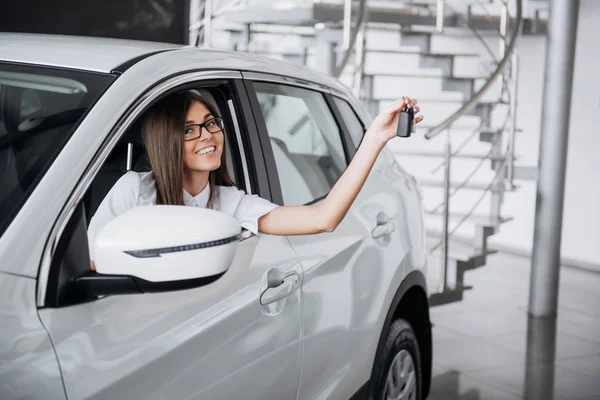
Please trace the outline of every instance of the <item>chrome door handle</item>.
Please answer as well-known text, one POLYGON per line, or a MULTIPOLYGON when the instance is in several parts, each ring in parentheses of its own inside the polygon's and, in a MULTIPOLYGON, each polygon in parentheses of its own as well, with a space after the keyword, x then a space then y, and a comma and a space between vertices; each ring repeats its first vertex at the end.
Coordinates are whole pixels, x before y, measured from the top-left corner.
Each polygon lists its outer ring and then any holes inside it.
POLYGON ((379 238, 390 235, 395 229, 393 222, 390 217, 383 212, 377 214, 376 224, 372 231, 372 238, 379 238))
POLYGON ((292 293, 298 286, 299 282, 299 278, 297 274, 293 273, 280 280, 282 281, 275 286, 271 286, 266 289, 261 295, 260 300, 260 305, 267 305, 273 303, 282 299, 286 297, 292 293))

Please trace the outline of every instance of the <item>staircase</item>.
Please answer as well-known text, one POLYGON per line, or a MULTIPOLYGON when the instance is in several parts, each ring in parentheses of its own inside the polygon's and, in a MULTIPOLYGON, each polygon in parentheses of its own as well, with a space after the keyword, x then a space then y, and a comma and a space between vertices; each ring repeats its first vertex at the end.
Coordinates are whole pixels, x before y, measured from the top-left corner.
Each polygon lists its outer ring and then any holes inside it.
MULTIPOLYGON (((305 65, 336 76, 353 90, 373 117, 389 103, 403 95, 417 98, 426 118, 416 129, 416 135, 410 140, 393 139, 389 146, 404 167, 416 175, 425 198, 428 249, 433 257, 440 257, 438 271, 429 269, 430 305, 439 305, 462 300, 464 292, 471 288, 465 281, 466 272, 486 265, 487 257, 496 252, 488 247, 488 239, 512 219, 501 213, 504 196, 518 189, 518 180, 536 180, 537 167, 517 165, 515 143, 520 132, 516 124, 517 52, 510 42, 519 35, 545 34, 544 8, 531 5, 519 24, 515 18, 526 0, 484 0, 330 1, 289 1, 237 0, 211 4, 213 19, 209 29, 219 30, 221 40, 239 51, 248 51, 305 65)), ((215 41, 208 35, 211 46, 215 41)))

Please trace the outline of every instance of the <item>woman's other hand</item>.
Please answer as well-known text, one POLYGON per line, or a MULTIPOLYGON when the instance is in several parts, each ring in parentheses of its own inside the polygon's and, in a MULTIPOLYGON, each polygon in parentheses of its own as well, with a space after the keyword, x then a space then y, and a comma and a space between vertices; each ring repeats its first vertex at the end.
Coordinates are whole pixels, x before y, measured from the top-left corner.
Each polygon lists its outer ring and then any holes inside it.
POLYGON ((385 109, 378 114, 367 131, 365 136, 373 139, 383 146, 391 139, 397 136, 397 130, 400 112, 407 106, 413 108, 414 114, 414 124, 421 122, 423 120, 423 116, 417 114, 420 112, 420 108, 416 106, 417 101, 404 96, 403 98, 392 103, 385 109))

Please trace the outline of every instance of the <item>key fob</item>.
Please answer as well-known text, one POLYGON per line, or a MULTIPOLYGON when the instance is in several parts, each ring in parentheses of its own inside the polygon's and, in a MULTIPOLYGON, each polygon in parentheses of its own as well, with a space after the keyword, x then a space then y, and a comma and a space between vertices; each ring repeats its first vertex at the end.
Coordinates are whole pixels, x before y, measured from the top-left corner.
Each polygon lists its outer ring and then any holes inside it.
POLYGON ((407 138, 411 136, 412 129, 414 116, 414 112, 412 108, 406 107, 399 113, 399 118, 397 132, 397 136, 400 137, 407 138))

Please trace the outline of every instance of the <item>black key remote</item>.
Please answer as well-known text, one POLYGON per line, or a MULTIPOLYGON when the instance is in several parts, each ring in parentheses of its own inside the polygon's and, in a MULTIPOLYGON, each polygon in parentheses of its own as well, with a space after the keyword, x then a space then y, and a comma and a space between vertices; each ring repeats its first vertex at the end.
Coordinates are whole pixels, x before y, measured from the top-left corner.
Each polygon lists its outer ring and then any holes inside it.
POLYGON ((397 137, 407 138, 411 136, 412 129, 414 116, 414 110, 410 107, 406 106, 399 114, 399 118, 397 132, 397 137))

